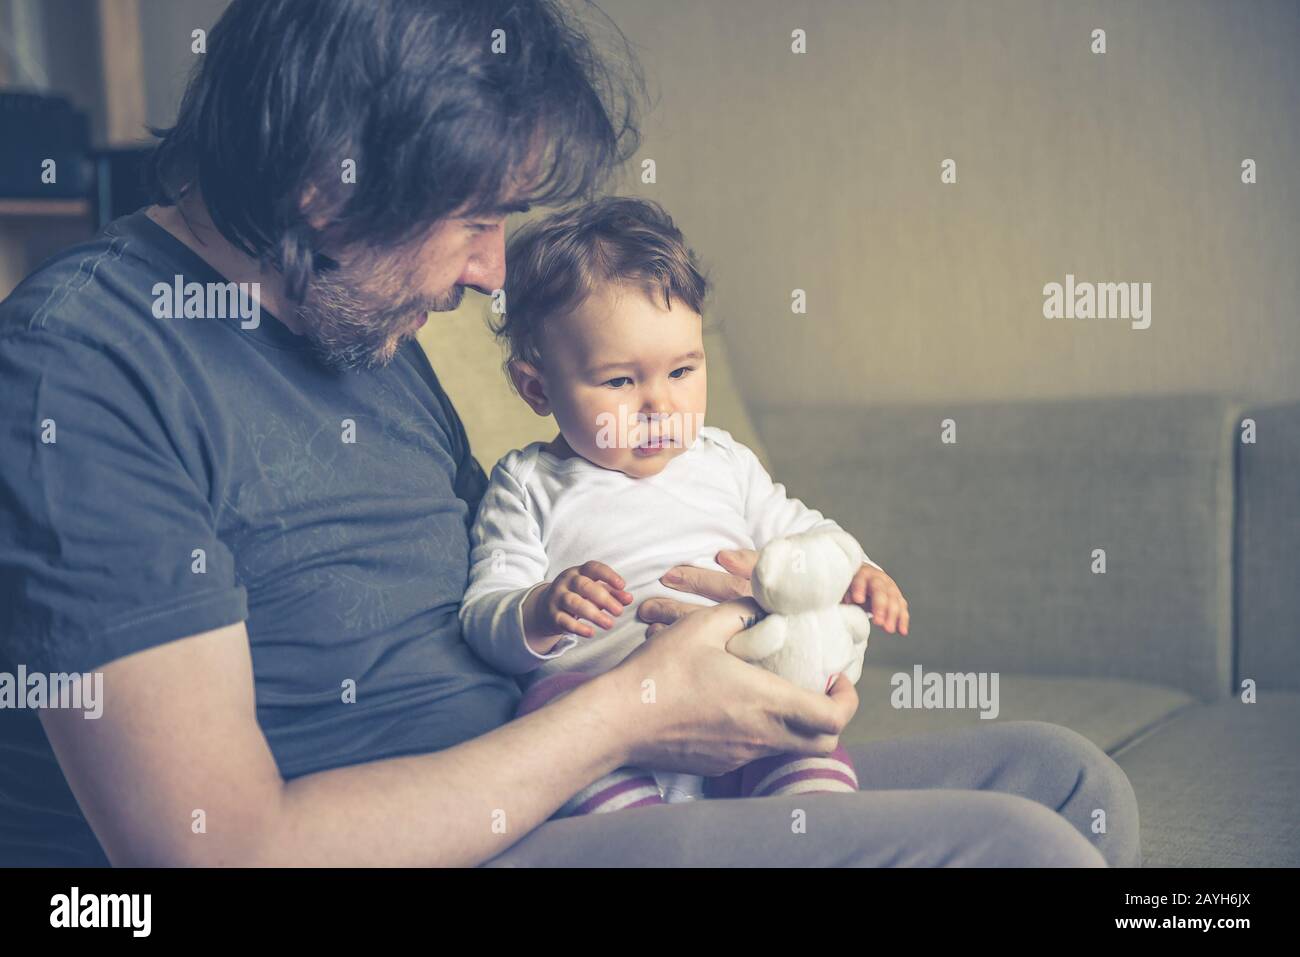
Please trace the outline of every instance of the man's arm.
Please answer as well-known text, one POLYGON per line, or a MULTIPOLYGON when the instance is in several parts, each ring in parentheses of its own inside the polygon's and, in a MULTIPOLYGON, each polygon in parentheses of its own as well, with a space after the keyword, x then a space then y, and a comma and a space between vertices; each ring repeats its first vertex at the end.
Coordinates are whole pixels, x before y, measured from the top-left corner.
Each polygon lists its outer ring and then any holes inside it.
POLYGON ((473 865, 495 856, 546 819, 577 790, 623 763, 625 745, 610 703, 627 696, 607 694, 607 686, 578 689, 548 706, 469 742, 439 752, 354 765, 283 781, 256 719, 251 659, 245 626, 241 623, 149 649, 105 666, 103 717, 88 721, 77 710, 45 710, 40 714, 54 751, 86 817, 114 866, 226 865, 243 866, 391 866, 473 865))
POLYGON ((442 751, 349 766, 283 781, 256 720, 251 661, 244 625, 221 628, 122 658, 104 667, 104 715, 92 721, 73 710, 42 712, 42 722, 72 790, 113 865, 390 866, 473 865, 495 856, 540 824, 578 790, 619 766, 633 764, 699 774, 718 774, 772 753, 830 754, 859 703, 851 682, 838 681, 827 696, 805 691, 726 652, 725 645, 759 610, 750 602, 726 602, 698 612, 644 644, 625 661, 545 706, 480 737, 442 751), (651 699, 644 694, 649 680, 657 690, 651 699))

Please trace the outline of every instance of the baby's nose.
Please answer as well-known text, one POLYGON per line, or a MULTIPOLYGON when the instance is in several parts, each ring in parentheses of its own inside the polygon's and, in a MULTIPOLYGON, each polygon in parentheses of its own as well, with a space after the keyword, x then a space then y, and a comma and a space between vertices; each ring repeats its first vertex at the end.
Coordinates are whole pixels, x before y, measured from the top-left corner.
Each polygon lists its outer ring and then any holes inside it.
POLYGON ((671 414, 673 410, 670 390, 658 385, 645 385, 641 393, 640 414, 663 416, 671 414))
POLYGON ((662 408, 656 409, 643 409, 637 413, 637 420, 639 424, 652 425, 663 427, 669 425, 677 416, 673 410, 662 408))

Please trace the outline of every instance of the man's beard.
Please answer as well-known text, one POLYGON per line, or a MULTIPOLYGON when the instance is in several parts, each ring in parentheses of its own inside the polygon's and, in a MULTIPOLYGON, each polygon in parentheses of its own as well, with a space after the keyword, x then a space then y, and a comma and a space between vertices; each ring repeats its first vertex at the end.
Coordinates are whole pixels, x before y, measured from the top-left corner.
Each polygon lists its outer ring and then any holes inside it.
POLYGON ((451 311, 459 306, 464 294, 464 286, 458 286, 436 298, 419 297, 393 300, 362 293, 361 277, 352 278, 342 267, 316 273, 309 283, 303 301, 299 304, 297 316, 304 333, 312 342, 318 355, 325 364, 337 370, 380 367, 390 362, 405 339, 414 336, 420 318, 431 311, 451 311))

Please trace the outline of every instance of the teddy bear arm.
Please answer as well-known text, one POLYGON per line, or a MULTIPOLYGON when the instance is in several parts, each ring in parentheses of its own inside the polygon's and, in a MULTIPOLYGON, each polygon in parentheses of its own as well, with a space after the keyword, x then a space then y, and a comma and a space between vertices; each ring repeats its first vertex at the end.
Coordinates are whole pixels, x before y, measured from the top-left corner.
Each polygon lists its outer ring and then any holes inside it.
POLYGON ((851 636, 854 645, 866 645, 870 634, 870 619, 867 613, 860 607, 856 605, 841 604, 838 608, 842 619, 851 636))

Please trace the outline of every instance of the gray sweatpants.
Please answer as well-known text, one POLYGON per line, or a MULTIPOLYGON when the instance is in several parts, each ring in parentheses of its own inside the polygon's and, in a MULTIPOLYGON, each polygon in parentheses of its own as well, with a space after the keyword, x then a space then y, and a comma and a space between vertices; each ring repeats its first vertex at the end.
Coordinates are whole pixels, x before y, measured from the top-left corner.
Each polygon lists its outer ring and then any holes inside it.
POLYGON ((546 821, 486 866, 780 867, 997 866, 1137 867, 1141 864, 1136 797, 1124 772, 1103 751, 1075 731, 1042 721, 1014 721, 960 730, 928 733, 847 747, 857 768, 861 791, 854 794, 831 793, 744 799, 711 799, 546 821))

